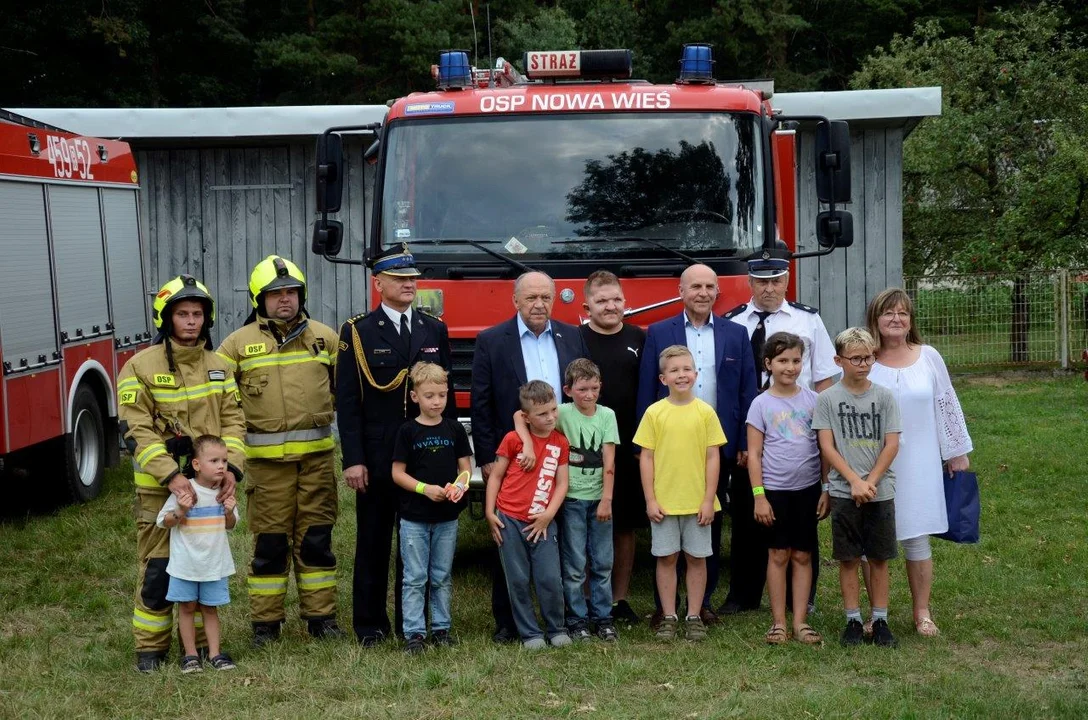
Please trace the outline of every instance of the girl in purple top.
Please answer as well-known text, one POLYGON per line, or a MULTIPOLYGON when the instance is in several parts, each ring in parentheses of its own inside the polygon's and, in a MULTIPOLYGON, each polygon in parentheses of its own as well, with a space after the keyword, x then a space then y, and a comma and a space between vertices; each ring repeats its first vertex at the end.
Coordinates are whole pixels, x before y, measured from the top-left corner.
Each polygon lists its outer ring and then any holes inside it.
POLYGON ((830 504, 827 481, 827 466, 821 460, 816 433, 811 427, 818 394, 796 382, 801 373, 804 341, 796 335, 780 331, 768 338, 762 353, 764 366, 774 379, 770 388, 755 398, 747 415, 748 467, 754 498, 755 520, 765 527, 768 547, 767 585, 774 622, 764 638, 771 644, 784 644, 790 639, 786 623, 786 574, 792 560, 793 636, 802 644, 822 644, 822 637, 807 622, 808 601, 812 579, 811 556, 818 543, 817 523, 828 515, 830 504))

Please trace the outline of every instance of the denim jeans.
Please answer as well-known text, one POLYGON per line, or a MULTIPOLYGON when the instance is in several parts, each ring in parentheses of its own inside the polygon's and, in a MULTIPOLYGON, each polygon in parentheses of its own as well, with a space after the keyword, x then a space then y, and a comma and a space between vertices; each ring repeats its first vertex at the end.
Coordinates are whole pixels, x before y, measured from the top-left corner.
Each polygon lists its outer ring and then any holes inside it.
POLYGON ((609 620, 611 616, 612 595, 611 580, 613 558, 612 521, 599 521, 596 516, 599 500, 585 500, 568 498, 563 501, 559 515, 560 531, 559 539, 562 564, 562 574, 568 626, 589 620, 595 623, 609 620), (589 603, 587 609, 586 588, 587 568, 589 577, 589 603))
POLYGON ((429 580, 430 586, 429 599, 431 619, 431 630, 449 630, 451 623, 452 567, 457 538, 458 524, 457 520, 436 523, 418 522, 400 519, 399 543, 404 567, 402 597, 403 619, 403 634, 407 638, 415 634, 427 634, 424 596, 429 580))
POLYGON ((547 538, 529 542, 524 531, 530 523, 511 518, 500 511, 496 511, 504 527, 501 531, 502 542, 500 554, 516 627, 523 641, 543 637, 533 605, 530 579, 534 583, 548 638, 565 633, 563 595, 556 525, 553 521, 547 531, 547 538))

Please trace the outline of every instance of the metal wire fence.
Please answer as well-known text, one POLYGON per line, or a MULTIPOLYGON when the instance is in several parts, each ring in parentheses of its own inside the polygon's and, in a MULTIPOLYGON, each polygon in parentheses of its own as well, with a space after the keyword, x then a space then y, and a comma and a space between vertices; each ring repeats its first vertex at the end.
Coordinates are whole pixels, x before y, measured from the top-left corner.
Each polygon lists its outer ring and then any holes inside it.
POLYGON ((916 322, 924 340, 938 349, 949 366, 1058 366, 1067 368, 1079 363, 1088 344, 1088 269, 1066 269, 1057 271, 1008 274, 976 274, 906 277, 906 286, 916 305, 916 322))

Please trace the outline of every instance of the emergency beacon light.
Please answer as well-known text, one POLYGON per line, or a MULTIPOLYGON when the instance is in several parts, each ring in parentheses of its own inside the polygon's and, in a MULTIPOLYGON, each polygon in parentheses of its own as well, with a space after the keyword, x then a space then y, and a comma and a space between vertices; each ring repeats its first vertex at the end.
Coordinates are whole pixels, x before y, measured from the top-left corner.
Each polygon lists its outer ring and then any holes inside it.
POLYGON ((437 67, 437 88, 442 89, 457 89, 471 87, 473 83, 472 69, 469 63, 467 51, 459 50, 447 50, 440 53, 439 61, 437 67))
POLYGON ((708 44, 684 44, 680 64, 680 73, 678 82, 691 84, 714 83, 713 72, 713 65, 712 46, 708 44))

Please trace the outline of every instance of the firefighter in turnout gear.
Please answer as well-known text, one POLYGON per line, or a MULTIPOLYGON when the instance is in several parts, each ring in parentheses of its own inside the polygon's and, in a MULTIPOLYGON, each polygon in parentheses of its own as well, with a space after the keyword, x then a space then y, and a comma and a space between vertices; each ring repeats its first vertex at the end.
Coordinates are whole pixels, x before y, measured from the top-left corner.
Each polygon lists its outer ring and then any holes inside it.
MULTIPOLYGON (((212 351, 209 331, 214 322, 214 300, 206 287, 191 276, 181 275, 162 286, 153 303, 153 321, 158 332, 151 346, 133 356, 120 371, 117 384, 120 430, 133 459, 136 499, 135 508, 139 573, 132 619, 138 671, 151 672, 164 663, 170 647, 173 624, 173 603, 167 601, 169 546, 169 530, 156 527, 156 517, 171 493, 192 498, 192 487, 183 473, 189 470, 193 439, 204 434, 220 436, 228 446, 229 470, 220 493, 220 501, 234 494, 235 484, 241 481, 244 462, 244 422, 235 381, 225 362, 212 351)), ((199 613, 196 618, 198 647, 207 649, 199 613)))
POLYGON ((333 329, 308 317, 305 310, 306 288, 304 275, 293 262, 273 254, 254 267, 248 288, 253 311, 244 326, 226 338, 217 352, 230 366, 239 388, 246 422, 248 525, 255 542, 248 580, 254 646, 259 647, 278 638, 285 615, 284 605, 292 563, 297 586, 301 618, 307 622, 309 635, 319 638, 343 636, 336 620, 336 560, 332 550, 332 531, 337 515, 332 380, 339 338, 333 329))

